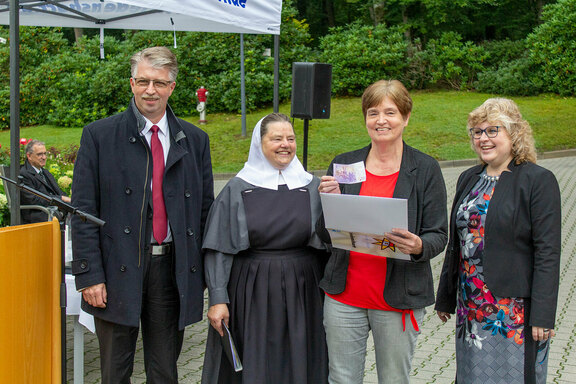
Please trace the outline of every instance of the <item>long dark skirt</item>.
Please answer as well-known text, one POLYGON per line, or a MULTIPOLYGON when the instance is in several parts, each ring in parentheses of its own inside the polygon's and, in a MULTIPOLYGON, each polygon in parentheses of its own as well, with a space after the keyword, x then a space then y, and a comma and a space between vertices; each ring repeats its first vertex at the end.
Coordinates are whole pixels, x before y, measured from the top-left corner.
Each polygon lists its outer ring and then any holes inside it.
POLYGON ((306 384, 319 384, 326 383, 328 374, 327 354, 322 317, 323 295, 317 284, 322 274, 322 263, 312 250, 302 249, 281 251, 252 251, 235 256, 229 284, 230 310, 230 325, 244 368, 242 372, 235 373, 225 355, 221 353, 218 383, 274 384, 291 383, 306 384))

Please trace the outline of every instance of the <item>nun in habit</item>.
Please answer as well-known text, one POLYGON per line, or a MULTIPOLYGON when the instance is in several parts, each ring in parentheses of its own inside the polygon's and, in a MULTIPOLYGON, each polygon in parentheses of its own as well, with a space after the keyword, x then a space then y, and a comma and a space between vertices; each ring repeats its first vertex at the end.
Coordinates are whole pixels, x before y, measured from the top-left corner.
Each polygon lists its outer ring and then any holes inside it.
POLYGON ((328 371, 327 354, 323 324, 323 294, 318 286, 328 254, 314 230, 322 209, 318 191, 319 179, 306 172, 296 156, 296 142, 293 128, 288 117, 278 113, 273 113, 260 120, 254 128, 248 160, 241 171, 231 179, 220 193, 211 208, 206 226, 203 248, 205 252, 205 276, 209 294, 209 316, 210 324, 201 383, 290 384, 327 384, 328 371), (232 334, 244 369, 236 374, 221 347, 222 321, 227 324, 232 334))

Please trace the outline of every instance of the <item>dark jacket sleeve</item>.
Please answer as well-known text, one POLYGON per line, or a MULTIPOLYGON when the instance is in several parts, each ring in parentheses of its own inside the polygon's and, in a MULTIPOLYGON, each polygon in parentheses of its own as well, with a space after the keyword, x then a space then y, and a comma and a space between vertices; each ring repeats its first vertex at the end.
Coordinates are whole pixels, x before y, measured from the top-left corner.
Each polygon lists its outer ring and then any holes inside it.
POLYGON ((470 171, 465 171, 459 177, 456 186, 456 191, 452 205, 450 216, 450 235, 445 255, 436 297, 435 310, 450 313, 455 313, 457 295, 458 269, 460 250, 458 236, 456 232, 455 214, 457 208, 461 202, 462 191, 465 185, 470 179, 470 171))
POLYGON ((554 328, 559 285, 560 260, 561 248, 561 197, 558 183, 552 172, 546 171, 533 185, 530 209, 530 216, 532 220, 532 235, 534 251, 533 260, 533 271, 531 295, 531 312, 529 322, 531 326, 537 326, 547 328, 554 328))
POLYGON ((202 194, 201 229, 201 234, 200 238, 202 239, 204 233, 209 212, 214 200, 214 185, 212 169, 210 146, 209 140, 207 135, 205 135, 204 145, 202 149, 202 183, 203 181, 202 189, 203 193, 202 194))
POLYGON ((425 262, 430 260, 442 252, 446 244, 448 236, 448 226, 446 210, 446 199, 447 201, 445 182, 439 165, 436 161, 428 165, 423 184, 423 188, 422 197, 418 203, 422 205, 417 209, 415 214, 418 215, 419 229, 415 234, 421 237, 423 249, 421 255, 412 255, 412 261, 421 262, 425 262))
MULTIPOLYGON (((26 191, 22 190, 20 196, 20 201, 21 205, 34 205, 49 206, 48 201, 38 196, 26 191)), ((22 178, 22 183, 25 185, 38 190, 39 185, 38 184, 31 173, 27 171, 23 171, 19 174, 22 178)))
MULTIPOLYGON (((80 220, 77 216, 73 216, 72 230, 73 238, 73 272, 76 276, 76 288, 79 290, 96 284, 105 283, 106 279, 102 258, 102 253, 100 245, 100 229, 97 225, 80 220)), ((82 182, 73 182, 72 191, 72 205, 81 211, 100 218, 100 188, 98 184, 98 167, 99 163, 97 146, 89 126, 83 129, 80 148, 75 162, 74 175, 74 180, 82 180, 82 182)))
MULTIPOLYGON (((47 170, 43 170, 46 177, 55 193, 55 194, 50 193, 46 187, 38 180, 36 178, 36 171, 34 170, 30 171, 27 167, 23 167, 20 174, 23 184, 39 191, 51 197, 60 198, 66 195, 59 187, 54 177, 47 170)), ((49 206, 50 202, 49 201, 29 192, 22 191, 21 196, 21 205, 32 205, 49 206)))

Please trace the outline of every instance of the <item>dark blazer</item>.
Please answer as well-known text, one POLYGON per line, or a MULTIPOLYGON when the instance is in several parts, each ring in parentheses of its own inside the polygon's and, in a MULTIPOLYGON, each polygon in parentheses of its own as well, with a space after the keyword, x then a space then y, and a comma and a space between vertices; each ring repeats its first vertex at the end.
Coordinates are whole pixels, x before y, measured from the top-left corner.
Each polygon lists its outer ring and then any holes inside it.
MULTIPOLYGON (((46 182, 42 177, 32 166, 27 160, 20 170, 20 176, 22 176, 24 185, 31 187, 42 193, 59 199, 63 196, 67 196, 60 188, 52 174, 47 169, 43 169, 43 172, 46 178, 46 182)), ((21 213, 23 223, 33 223, 47 221, 47 214, 38 210, 22 210, 21 213)), ((50 205, 48 201, 38 196, 28 192, 23 191, 20 197, 21 205, 38 205, 47 207, 50 205)))
MULTIPOLYGON (((80 289, 105 282, 108 295, 107 308, 94 308, 83 301, 82 308, 95 316, 111 322, 135 327, 139 325, 142 298, 143 274, 143 258, 149 251, 152 227, 151 197, 152 161, 151 151, 145 137, 139 134, 144 123, 132 101, 131 106, 123 113, 92 123, 84 128, 75 166, 72 199, 72 204, 81 210, 100 218, 107 223, 102 227, 84 222, 75 216, 72 223, 73 256, 72 271, 76 279, 76 288, 80 289)), ((168 106, 167 115, 171 142, 166 162, 163 189, 167 213, 175 249, 175 277, 180 297, 179 329, 202 319, 204 286, 201 247, 205 220, 213 200, 213 180, 208 136, 205 132, 189 123, 176 117, 168 106)))
MULTIPOLYGON (((409 146, 404 143, 402 158, 399 174, 393 197, 408 199, 408 230, 422 238, 423 252, 419 255, 411 255, 410 261, 389 258, 383 295, 387 303, 393 307, 400 309, 422 308, 434 303, 434 291, 430 260, 444 250, 447 239, 446 190, 444 180, 438 162, 431 157, 409 146)), ((319 284, 328 294, 339 294, 345 290, 350 251, 332 248, 332 254, 326 266, 324 277, 319 284)), ((337 156, 329 166, 328 175, 333 175, 333 163, 349 164, 361 161, 365 162, 371 146, 337 156)), ((340 185, 341 193, 359 195, 361 183, 340 185)), ((317 231, 328 244, 330 240, 322 219, 318 223, 317 231)))
MULTIPOLYGON (((531 298, 531 311, 525 315, 530 325, 548 328, 554 328, 559 282, 559 274, 561 243, 561 198, 558 183, 553 173, 533 163, 524 163, 517 165, 511 162, 508 167, 508 171, 502 173, 493 193, 486 219, 484 237, 484 273, 487 287, 495 294, 501 297, 512 297, 531 298)), ((458 277, 458 268, 460 260, 460 242, 456 227, 456 213, 462 201, 478 181, 484 167, 480 164, 467 170, 460 175, 452 208, 450 230, 450 239, 447 249, 437 295, 436 310, 449 313, 454 313, 457 301, 458 277)))

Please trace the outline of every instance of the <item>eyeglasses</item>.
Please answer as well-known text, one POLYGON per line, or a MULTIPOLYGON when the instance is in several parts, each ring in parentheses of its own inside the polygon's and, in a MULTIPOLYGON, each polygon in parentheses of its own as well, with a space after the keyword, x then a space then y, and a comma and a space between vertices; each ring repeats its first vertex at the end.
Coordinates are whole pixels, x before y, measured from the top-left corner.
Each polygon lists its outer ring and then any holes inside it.
POLYGON ((134 79, 136 86, 143 88, 147 88, 152 81, 154 88, 159 89, 163 89, 168 87, 174 81, 158 80, 154 80, 142 78, 134 78, 134 79))
POLYGON ((494 138, 498 135, 500 127, 502 126, 490 126, 486 128, 485 129, 477 128, 478 127, 469 129, 470 135, 475 139, 480 139, 482 135, 482 133, 485 133, 488 138, 494 138))

